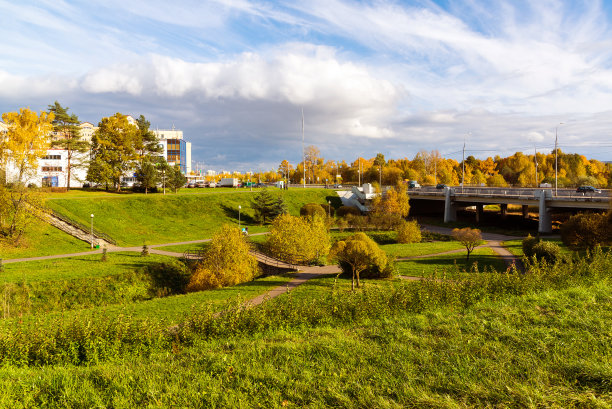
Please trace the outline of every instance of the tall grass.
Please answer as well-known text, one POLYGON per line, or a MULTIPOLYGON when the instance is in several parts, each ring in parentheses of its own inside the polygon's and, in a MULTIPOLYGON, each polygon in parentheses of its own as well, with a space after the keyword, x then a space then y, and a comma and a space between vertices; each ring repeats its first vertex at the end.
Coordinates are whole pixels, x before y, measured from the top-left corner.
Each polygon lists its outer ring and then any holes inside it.
POLYGON ((207 306, 193 310, 179 327, 165 328, 160 323, 147 320, 135 320, 126 316, 107 317, 102 310, 98 316, 87 315, 81 319, 76 314, 71 322, 67 323, 58 318, 25 324, 15 323, 0 334, 0 361, 6 365, 90 364, 124 356, 148 356, 153 351, 168 351, 205 339, 224 339, 241 334, 250 334, 282 329, 313 327, 329 324, 359 323, 366 320, 392 317, 402 313, 419 313, 440 308, 461 311, 483 301, 494 301, 510 296, 523 295, 550 289, 561 289, 576 285, 586 285, 610 278, 612 270, 612 254, 599 251, 587 258, 553 265, 531 263, 529 273, 478 273, 466 278, 447 280, 442 277, 431 277, 418 282, 408 282, 393 289, 366 288, 360 291, 347 292, 334 285, 324 298, 310 299, 288 295, 272 300, 257 308, 246 308, 241 300, 236 300, 221 312, 207 306))

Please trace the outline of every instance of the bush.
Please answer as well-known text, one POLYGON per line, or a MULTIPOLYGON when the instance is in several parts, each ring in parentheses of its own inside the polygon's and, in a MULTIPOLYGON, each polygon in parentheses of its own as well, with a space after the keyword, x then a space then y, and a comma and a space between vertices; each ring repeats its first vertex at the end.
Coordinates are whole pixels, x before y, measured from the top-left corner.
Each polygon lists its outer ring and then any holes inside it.
POLYGON ((560 257, 560 247, 554 243, 549 241, 541 241, 533 246, 533 255, 540 261, 544 260, 550 263, 555 263, 560 257))
POLYGON ((330 246, 330 240, 326 217, 298 217, 285 214, 275 219, 272 224, 266 243, 266 246, 271 256, 290 263, 317 263, 328 254, 330 246))
POLYGON ((400 215, 391 213, 373 213, 369 215, 368 219, 371 225, 372 225, 378 230, 392 230, 397 228, 404 220, 400 215))
POLYGON ((315 203, 309 203, 305 205, 300 209, 300 215, 303 216, 318 216, 323 217, 327 216, 327 209, 324 209, 323 206, 315 203))
POLYGON ((417 243, 421 241, 421 231, 420 227, 416 221, 412 221, 408 222, 404 220, 397 228, 397 243, 417 243))
POLYGON ((540 242, 540 238, 534 237, 529 234, 524 240, 523 238, 522 245, 523 253, 526 257, 531 258, 534 254, 534 246, 540 242))
POLYGON ((353 206, 346 206, 342 205, 344 206, 339 207, 336 212, 337 217, 346 217, 347 215, 360 216, 361 214, 360 210, 357 208, 353 206))
POLYGON ((561 237, 564 244, 573 249, 593 248, 599 245, 604 245, 610 243, 611 239, 611 227, 609 215, 594 213, 586 213, 584 214, 578 214, 573 216, 561 226, 561 237))
POLYGON ((196 265, 195 271, 191 278, 187 287, 187 291, 197 291, 235 285, 252 280, 259 272, 257 260, 249 253, 250 247, 245 237, 239 229, 225 224, 213 237, 210 245, 201 262, 196 265))

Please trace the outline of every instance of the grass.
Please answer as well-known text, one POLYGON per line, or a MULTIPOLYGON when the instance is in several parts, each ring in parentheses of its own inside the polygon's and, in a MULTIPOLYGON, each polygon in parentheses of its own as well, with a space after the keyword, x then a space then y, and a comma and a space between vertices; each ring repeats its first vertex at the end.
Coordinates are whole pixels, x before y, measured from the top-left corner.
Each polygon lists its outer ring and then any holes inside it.
POLYGON ((119 252, 117 253, 107 253, 107 262, 100 262, 101 254, 90 255, 56 259, 13 263, 5 264, 4 271, 0 276, 0 284, 21 282, 27 283, 75 280, 86 280, 113 275, 118 275, 153 264, 173 260, 173 258, 166 256, 151 254, 147 257, 143 257, 137 252, 119 252))
POLYGON ((458 241, 436 241, 434 242, 425 242, 405 244, 398 243, 394 244, 386 244, 380 246, 387 254, 398 258, 405 257, 411 257, 438 253, 448 251, 456 250, 465 248, 458 241))
POLYGON ((400 275, 413 276, 419 277, 424 276, 428 276, 434 273, 440 274, 446 271, 451 274, 456 269, 455 265, 460 269, 470 271, 474 263, 477 263, 479 271, 484 271, 485 267, 492 268, 498 271, 506 271, 506 266, 503 260, 499 258, 493 250, 489 248, 477 248, 470 255, 469 262, 466 258, 466 253, 464 252, 449 254, 396 262, 397 269, 400 275))
MULTIPOLYGON (((51 200, 47 202, 54 210, 82 223, 89 223, 89 214, 95 214, 94 223, 95 227, 117 240, 120 245, 142 245, 144 239, 149 244, 159 244, 171 242, 196 240, 210 237, 223 223, 238 224, 238 205, 243 206, 240 215, 242 225, 249 227, 250 233, 267 231, 267 227, 257 225, 253 219, 253 210, 249 207, 254 194, 248 191, 238 190, 236 192, 216 193, 198 195, 194 194, 172 195, 126 195, 109 198, 105 197, 60 199, 51 200)), ((291 190, 287 191, 277 190, 283 196, 291 214, 298 214, 301 206, 309 202, 323 203, 332 198, 338 199, 333 190, 319 189, 291 190)))
POLYGON ((293 407, 441 407, 609 407, 612 403, 612 363, 609 359, 612 341, 609 324, 612 320, 612 287, 608 279, 593 285, 581 285, 481 303, 471 308, 460 310, 440 308, 420 313, 400 313, 393 316, 310 327, 278 328, 265 332, 256 330, 229 337, 198 339, 187 345, 173 344, 146 357, 134 355, 84 366, 64 365, 22 368, 5 366, 0 369, 0 407, 263 407, 270 408, 293 407))
POLYGON ((6 243, 0 243, 0 258, 5 259, 11 259, 22 258, 88 251, 91 248, 89 244, 73 237, 66 233, 38 219, 36 219, 30 227, 26 234, 16 246, 6 243))
MULTIPOLYGON (((523 257, 524 253, 522 247, 522 239, 520 240, 513 240, 505 241, 501 244, 510 251, 514 255, 518 257, 523 257)), ((560 239, 554 239, 542 238, 543 241, 548 241, 552 242, 560 247, 562 254, 571 254, 572 250, 565 246, 560 239)))

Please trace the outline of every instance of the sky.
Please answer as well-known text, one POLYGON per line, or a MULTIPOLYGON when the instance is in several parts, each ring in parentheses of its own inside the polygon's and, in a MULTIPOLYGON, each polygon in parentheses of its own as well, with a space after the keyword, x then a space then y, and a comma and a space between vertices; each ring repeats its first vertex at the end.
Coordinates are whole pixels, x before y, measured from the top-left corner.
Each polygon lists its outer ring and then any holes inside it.
POLYGON ((296 165, 302 158, 302 110, 304 115, 304 144, 318 146, 324 159, 353 161, 359 156, 370 158, 381 152, 388 158, 413 158, 420 150, 438 150, 443 156, 461 160, 464 141, 466 157, 506 156, 517 152, 551 152, 557 133, 560 149, 600 160, 612 160, 612 1, 500 0, 429 1, 346 0, 270 1, 248 0, 80 0, 0 1, 0 112, 17 111, 21 106, 43 111, 56 100, 84 121, 95 123, 117 112, 146 117, 156 129, 183 129, 185 139, 192 142, 193 165, 204 169, 254 171, 276 169, 284 158, 296 165))

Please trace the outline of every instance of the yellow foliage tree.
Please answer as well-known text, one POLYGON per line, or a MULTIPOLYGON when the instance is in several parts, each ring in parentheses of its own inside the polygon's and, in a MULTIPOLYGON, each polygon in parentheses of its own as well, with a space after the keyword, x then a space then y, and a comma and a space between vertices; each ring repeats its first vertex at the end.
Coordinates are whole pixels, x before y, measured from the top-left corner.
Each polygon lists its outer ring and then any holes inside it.
POLYGON ((197 266, 187 287, 187 291, 197 291, 235 285, 252 280, 259 273, 257 260, 249 253, 250 249, 248 242, 239 229, 225 224, 213 237, 211 243, 202 260, 197 266))
POLYGON ((456 228, 452 230, 452 237, 466 247, 467 253, 467 258, 469 261, 469 256, 472 251, 481 243, 482 239, 481 232, 479 229, 464 228, 460 229, 456 228))
POLYGON ((360 275, 365 269, 374 268, 380 272, 383 272, 387 266, 388 260, 385 252, 379 248, 377 244, 364 233, 359 232, 351 236, 346 239, 335 243, 330 252, 329 258, 338 261, 341 268, 345 268, 349 266, 352 273, 352 289, 355 290, 355 279, 358 287, 360 287, 360 275))
POLYGON ((330 240, 327 223, 324 217, 298 217, 287 214, 284 214, 279 216, 273 221, 266 244, 272 256, 278 259, 292 263, 307 262, 315 262, 328 255, 330 244, 330 240))
POLYGON ((373 214, 385 214, 396 215, 400 217, 406 217, 410 211, 409 199, 406 186, 398 183, 395 187, 388 190, 385 195, 375 197, 372 201, 371 210, 373 214))
POLYGON ((19 112, 10 112, 2 114, 2 118, 7 127, 7 132, 5 137, 0 139, 0 159, 2 165, 6 165, 10 161, 16 168, 18 172, 16 183, 23 183, 25 177, 37 169, 38 160, 45 155, 50 145, 50 134, 53 129, 52 122, 54 118, 54 114, 41 111, 39 115, 35 112, 27 108, 21 108, 19 112))

